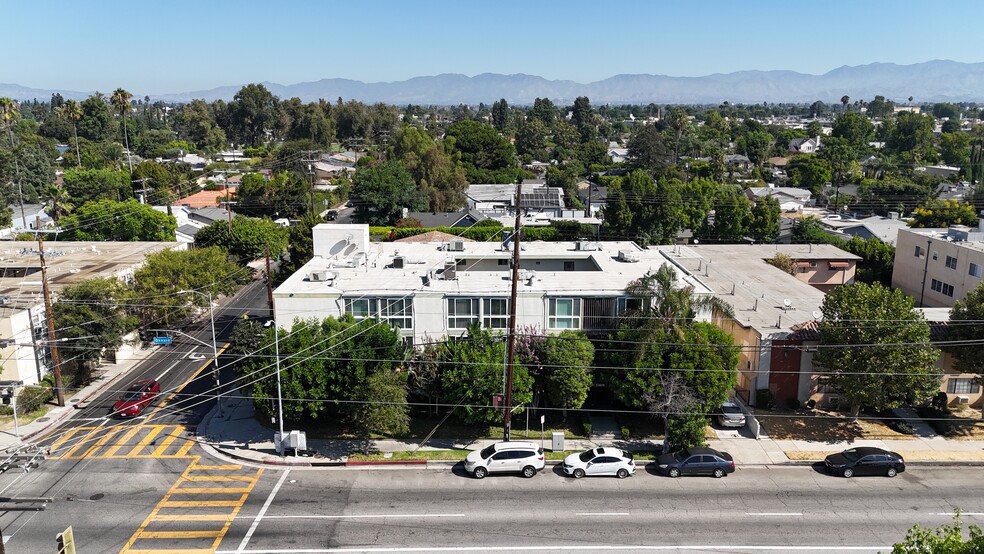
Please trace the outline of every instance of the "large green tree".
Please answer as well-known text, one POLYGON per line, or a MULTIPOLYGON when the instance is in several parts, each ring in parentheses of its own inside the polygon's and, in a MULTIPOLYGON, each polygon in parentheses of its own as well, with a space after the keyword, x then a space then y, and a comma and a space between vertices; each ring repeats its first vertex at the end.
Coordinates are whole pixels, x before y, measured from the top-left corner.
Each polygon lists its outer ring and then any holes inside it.
POLYGON ((445 140, 449 142, 449 150, 458 154, 465 171, 469 183, 513 183, 521 173, 515 162, 514 149, 510 143, 499 135, 493 127, 473 120, 463 120, 455 123, 448 128, 445 140))
POLYGON ((952 523, 943 525, 935 529, 922 527, 918 525, 911 527, 902 541, 894 544, 891 554, 979 554, 984 551, 984 533, 979 526, 973 524, 968 527, 968 536, 965 541, 961 523, 957 514, 952 523))
POLYGON ((950 322, 948 326, 948 340, 951 344, 948 349, 956 357, 956 367, 960 370, 984 375, 984 328, 984 281, 972 290, 961 300, 955 302, 950 314, 950 322))
POLYGON ((120 172, 106 169, 70 169, 64 173, 64 187, 73 203, 80 206, 89 202, 100 200, 117 200, 132 198, 132 189, 125 174, 120 172))
POLYGON ((62 240, 95 241, 175 241, 176 221, 174 217, 153 209, 153 207, 130 200, 123 202, 111 200, 97 200, 79 206, 72 214, 61 218, 62 233, 57 237, 62 240))
POLYGON ((748 231, 749 235, 755 240, 761 243, 774 243, 778 238, 780 231, 780 216, 781 212, 778 200, 771 196, 766 196, 757 200, 755 204, 751 209, 748 231))
POLYGON ((276 258, 286 252, 289 230, 269 219, 252 218, 236 215, 232 220, 231 225, 227 222, 217 221, 197 232, 195 236, 195 245, 199 247, 206 246, 218 246, 224 248, 243 265, 265 256, 267 244, 271 257, 276 258))
MULTIPOLYGON (((502 411, 491 407, 494 396, 503 392, 503 379, 505 347, 501 336, 473 325, 465 339, 446 343, 440 351, 439 364, 440 386, 444 400, 454 403, 457 416, 466 423, 493 423, 502 419, 502 411)), ((514 406, 528 405, 532 400, 533 378, 525 365, 514 364, 512 397, 514 406)), ((522 413, 523 408, 518 408, 515 413, 522 413)))
POLYGON ((118 349, 123 343, 123 337, 137 327, 137 319, 126 312, 120 302, 124 296, 125 286, 115 279, 93 278, 74 285, 67 286, 59 295, 57 301, 52 305, 55 327, 59 329, 58 338, 70 341, 72 357, 87 363, 97 362, 103 354, 118 349))
POLYGON ((391 225, 401 218, 403 209, 410 211, 421 211, 425 205, 425 198, 414 182, 413 178, 400 161, 387 161, 358 171, 353 179, 352 195, 357 199, 355 216, 355 220, 373 225, 391 225))
POLYGON ((120 116, 123 122, 124 137, 128 167, 131 174, 133 170, 132 163, 132 153, 129 146, 128 138, 127 115, 131 108, 131 102, 132 94, 121 88, 117 88, 111 96, 110 101, 116 111, 120 116))
POLYGON ((939 353, 929 342, 930 336, 929 325, 913 305, 914 300, 897 289, 891 289, 878 284, 858 283, 839 287, 825 297, 821 307, 822 317, 819 323, 820 343, 813 359, 814 366, 830 376, 830 382, 850 407, 854 418, 862 408, 881 410, 925 401, 939 391, 941 370, 934 365, 939 353))
POLYGON ((263 84, 247 84, 237 92, 228 107, 234 126, 235 137, 237 141, 249 146, 255 147, 267 142, 266 132, 272 130, 277 121, 279 101, 263 84))
POLYGON ((183 250, 166 250, 148 255, 144 264, 134 272, 134 281, 130 293, 133 297, 134 311, 143 324, 166 326, 190 315, 194 308, 208 308, 207 294, 211 294, 213 301, 224 295, 232 295, 250 279, 250 272, 230 261, 226 251, 217 247, 183 250), (178 293, 180 291, 197 291, 204 294, 178 293))
POLYGON ((929 199, 911 213, 913 220, 910 226, 918 228, 944 228, 955 225, 977 226, 978 216, 975 206, 971 203, 953 199, 929 199))
POLYGON ((805 154, 803 155, 795 156, 789 163, 786 170, 793 184, 800 187, 809 189, 814 194, 818 194, 822 187, 831 180, 832 170, 828 161, 821 157, 814 154, 805 154))
POLYGON ((270 180, 259 174, 253 173, 244 175, 236 192, 236 203, 234 209, 237 213, 252 217, 287 218, 297 218, 310 211, 310 184, 296 173, 289 171, 280 171, 270 180))

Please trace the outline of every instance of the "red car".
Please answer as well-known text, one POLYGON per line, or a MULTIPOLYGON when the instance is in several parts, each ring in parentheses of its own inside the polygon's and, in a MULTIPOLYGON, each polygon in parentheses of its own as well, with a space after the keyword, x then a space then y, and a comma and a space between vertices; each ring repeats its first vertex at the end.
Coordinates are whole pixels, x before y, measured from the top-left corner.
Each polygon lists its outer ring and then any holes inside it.
POLYGON ((143 410, 157 395, 160 391, 160 384, 154 380, 142 380, 131 385, 119 400, 113 405, 113 414, 123 417, 134 417, 139 415, 143 410))

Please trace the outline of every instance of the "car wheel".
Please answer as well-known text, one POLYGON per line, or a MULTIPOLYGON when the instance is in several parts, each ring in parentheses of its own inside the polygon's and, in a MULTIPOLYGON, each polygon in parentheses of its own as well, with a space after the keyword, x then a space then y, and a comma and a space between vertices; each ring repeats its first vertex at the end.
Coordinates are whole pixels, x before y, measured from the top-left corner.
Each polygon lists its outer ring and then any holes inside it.
POLYGON ((890 467, 887 471, 887 476, 890 477, 894 477, 897 475, 897 471, 895 467, 890 467))
POLYGON ((629 475, 628 471, 627 470, 623 468, 624 469, 619 469, 617 473, 617 477, 620 479, 624 479, 628 477, 629 475))
POLYGON ((680 470, 677 468, 670 468, 668 472, 669 477, 674 478, 676 478, 680 476, 680 470))
POLYGON ((854 473, 854 470, 850 468, 847 468, 843 470, 842 474, 844 478, 849 478, 853 477, 854 473))
POLYGON ((722 468, 718 468, 714 470, 713 475, 716 478, 721 478, 725 476, 725 472, 722 468))
POLYGON ((579 479, 584 478, 585 474, 584 470, 579 468, 574 470, 573 473, 574 478, 579 479))
POLYGON ((526 478, 531 478, 535 476, 536 474, 536 469, 532 466, 525 466, 522 471, 522 475, 526 478))
POLYGON ((474 470, 473 474, 476 479, 482 479, 486 476, 488 472, 486 468, 482 467, 478 467, 474 470))

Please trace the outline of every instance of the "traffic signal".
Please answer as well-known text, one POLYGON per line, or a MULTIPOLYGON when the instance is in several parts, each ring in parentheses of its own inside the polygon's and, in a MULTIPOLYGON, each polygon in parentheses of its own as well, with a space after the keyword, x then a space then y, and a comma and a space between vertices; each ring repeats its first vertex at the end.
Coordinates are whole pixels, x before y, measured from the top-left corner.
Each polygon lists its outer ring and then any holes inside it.
POLYGON ((16 390, 12 387, 2 387, 0 390, 0 402, 3 405, 9 405, 12 403, 14 396, 16 390))

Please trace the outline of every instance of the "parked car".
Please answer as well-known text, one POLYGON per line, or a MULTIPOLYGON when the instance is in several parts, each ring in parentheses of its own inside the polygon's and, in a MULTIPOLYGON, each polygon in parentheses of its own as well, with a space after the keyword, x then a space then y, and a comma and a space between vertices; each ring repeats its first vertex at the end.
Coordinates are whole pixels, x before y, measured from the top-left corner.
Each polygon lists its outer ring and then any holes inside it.
POLYGON ((325 214, 325 220, 328 221, 333 221, 337 219, 338 214, 337 210, 331 209, 332 210, 328 210, 325 214))
POLYGON ((874 447, 858 447, 849 449, 839 453, 828 455, 825 459, 825 465, 832 474, 848 478, 858 475, 886 475, 894 478, 897 474, 905 471, 904 459, 897 453, 874 447))
POLYGON ((587 475, 613 475, 623 479, 635 473, 636 469, 634 461, 629 454, 614 448, 596 448, 579 453, 572 454, 566 457, 563 463, 563 470, 565 474, 579 479, 587 475))
POLYGON ((728 401, 723 403, 718 410, 717 420, 720 426, 725 427, 738 428, 743 427, 746 423, 745 414, 736 403, 728 401))
POLYGON ((159 393, 161 388, 159 383, 154 380, 144 380, 133 383, 114 405, 112 413, 121 417, 134 417, 139 415, 151 402, 159 393))
POLYGON ((469 453, 465 460, 464 468, 477 479, 481 479, 490 473, 520 473, 527 478, 531 478, 546 465, 543 449, 534 442, 507 441, 495 443, 485 448, 469 453))
POLYGON ((663 454, 657 458, 658 469, 664 474, 674 478, 684 475, 710 475, 719 478, 735 471, 735 464, 731 455, 726 452, 722 452, 709 448, 698 447, 683 449, 673 453, 663 454))

